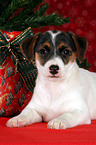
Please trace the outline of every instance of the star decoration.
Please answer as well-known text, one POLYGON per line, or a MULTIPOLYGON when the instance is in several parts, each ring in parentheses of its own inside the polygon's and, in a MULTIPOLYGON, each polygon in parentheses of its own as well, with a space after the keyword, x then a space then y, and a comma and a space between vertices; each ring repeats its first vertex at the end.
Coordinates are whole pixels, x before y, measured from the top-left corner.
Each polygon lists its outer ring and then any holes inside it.
POLYGON ((13 35, 12 33, 8 35, 10 39, 14 38, 14 33, 13 35))
POLYGON ((10 90, 12 90, 12 86, 9 85, 8 88, 10 90))

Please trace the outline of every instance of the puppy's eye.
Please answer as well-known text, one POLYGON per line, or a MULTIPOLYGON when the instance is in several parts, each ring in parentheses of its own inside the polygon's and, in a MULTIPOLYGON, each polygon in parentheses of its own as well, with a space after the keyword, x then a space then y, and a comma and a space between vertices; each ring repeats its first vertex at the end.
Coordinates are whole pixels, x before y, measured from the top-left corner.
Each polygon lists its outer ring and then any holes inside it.
POLYGON ((68 49, 64 49, 62 52, 62 55, 69 55, 70 51, 68 49))
POLYGON ((48 54, 50 50, 48 46, 44 46, 40 51, 39 49, 39 53, 42 55, 47 55, 48 54))
POLYGON ((42 55, 44 55, 48 53, 46 49, 42 49, 38 52, 42 55))
POLYGON ((63 56, 67 56, 71 55, 72 52, 70 50, 69 51, 67 47, 62 46, 59 51, 63 56))

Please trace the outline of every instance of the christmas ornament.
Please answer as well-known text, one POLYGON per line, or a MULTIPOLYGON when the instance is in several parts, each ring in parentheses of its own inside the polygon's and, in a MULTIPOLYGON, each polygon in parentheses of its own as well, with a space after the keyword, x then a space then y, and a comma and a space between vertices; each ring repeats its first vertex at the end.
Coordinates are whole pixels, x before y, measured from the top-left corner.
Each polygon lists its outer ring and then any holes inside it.
POLYGON ((20 113, 25 106, 27 105, 30 100, 31 99, 37 73, 37 70, 33 61, 32 60, 30 64, 25 58, 20 50, 20 49, 19 45, 21 41, 33 35, 33 32, 31 28, 29 26, 29 28, 22 32, 13 40, 9 42, 8 36, 6 36, 1 30, 0 33, 0 116, 5 116, 14 115, 20 113))

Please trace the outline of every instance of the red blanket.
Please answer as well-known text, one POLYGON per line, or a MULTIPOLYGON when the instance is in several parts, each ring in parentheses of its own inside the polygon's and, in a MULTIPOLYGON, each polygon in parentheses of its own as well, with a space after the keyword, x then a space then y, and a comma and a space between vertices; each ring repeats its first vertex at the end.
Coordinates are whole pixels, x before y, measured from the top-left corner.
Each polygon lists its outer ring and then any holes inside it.
POLYGON ((91 121, 93 122, 89 125, 82 125, 72 128, 63 130, 59 130, 49 129, 47 127, 47 123, 39 123, 33 124, 29 126, 21 128, 9 128, 5 126, 6 123, 9 118, 2 118, 4 117, 0 118, 0 145, 96 145, 96 121, 91 121))

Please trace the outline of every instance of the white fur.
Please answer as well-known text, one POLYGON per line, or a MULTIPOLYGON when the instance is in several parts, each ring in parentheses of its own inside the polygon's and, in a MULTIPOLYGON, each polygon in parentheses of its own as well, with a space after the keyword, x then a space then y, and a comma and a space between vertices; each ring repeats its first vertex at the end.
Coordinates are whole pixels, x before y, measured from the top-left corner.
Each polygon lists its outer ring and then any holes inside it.
POLYGON ((7 122, 7 126, 10 127, 19 127, 28 125, 34 123, 44 121, 48 122, 48 126, 49 128, 58 129, 63 129, 83 124, 89 124, 91 123, 91 119, 96 119, 96 73, 93 73, 83 69, 79 68, 75 61, 74 62, 70 62, 66 65, 65 66, 63 62, 60 57, 55 57, 50 60, 43 66, 40 65, 39 61, 36 61, 37 66, 38 70, 38 74, 35 87, 33 96, 30 102, 24 110, 17 116, 11 119, 7 122), (56 78, 51 78, 51 74, 49 72, 49 68, 52 64, 57 65, 60 67, 58 74, 56 74, 56 78))
MULTIPOLYGON (((62 32, 60 31, 55 32, 57 33, 53 33, 53 32, 49 30, 50 31, 46 31, 50 34, 51 34, 52 38, 52 42, 55 48, 55 39, 58 34, 62 32)), ((56 49, 54 49, 54 56, 56 56, 56 49)))
POLYGON ((50 34, 51 34, 52 37, 52 41, 55 47, 55 38, 60 32, 61 34, 61 31, 57 31, 57 33, 53 33, 53 32, 49 30, 50 31, 46 31, 50 34))

